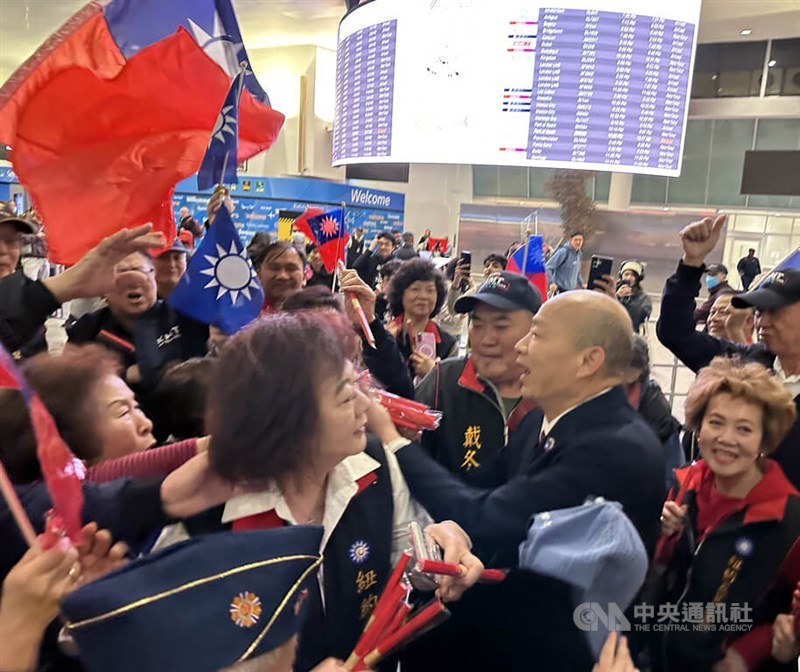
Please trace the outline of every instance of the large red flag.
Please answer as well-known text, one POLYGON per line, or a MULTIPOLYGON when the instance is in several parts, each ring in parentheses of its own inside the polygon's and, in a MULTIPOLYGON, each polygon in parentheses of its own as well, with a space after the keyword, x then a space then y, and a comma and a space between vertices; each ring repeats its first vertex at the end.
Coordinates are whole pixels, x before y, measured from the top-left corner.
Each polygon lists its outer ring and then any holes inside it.
MULTIPOLYGON (((17 176, 30 193, 46 227, 51 258, 58 263, 72 264, 104 237, 124 227, 150 222, 170 239, 175 236, 171 202, 174 184, 197 171, 230 83, 228 75, 210 59, 184 29, 145 48, 126 61, 111 38, 104 15, 99 10, 86 18, 33 67, 27 62, 28 77, 4 87, 0 102, 0 139, 12 146, 11 159, 17 176)), ((269 147, 278 134, 285 117, 245 91, 240 101, 238 161, 244 160, 269 147)))

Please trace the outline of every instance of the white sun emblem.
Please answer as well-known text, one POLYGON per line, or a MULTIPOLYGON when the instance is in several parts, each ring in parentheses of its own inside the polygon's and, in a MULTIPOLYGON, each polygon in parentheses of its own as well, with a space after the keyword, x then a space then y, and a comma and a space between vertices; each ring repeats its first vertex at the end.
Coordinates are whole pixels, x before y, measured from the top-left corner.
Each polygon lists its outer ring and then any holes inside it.
POLYGON ((216 139, 221 142, 225 142, 225 134, 234 135, 236 131, 236 117, 229 114, 233 107, 231 104, 222 108, 218 116, 212 131, 212 139, 216 139))
POLYGON ((256 274, 247 254, 246 250, 237 251, 236 243, 232 240, 230 251, 226 251, 220 244, 215 245, 219 256, 204 255, 205 259, 210 263, 211 267, 200 271, 201 274, 211 276, 211 280, 205 285, 204 289, 218 287, 216 300, 220 300, 226 293, 230 293, 231 303, 235 305, 240 293, 248 300, 252 300, 250 289, 258 290, 259 286, 256 274))
POLYGON ((333 236, 337 233, 339 229, 339 224, 333 217, 327 216, 321 220, 320 225, 322 231, 325 236, 329 238, 333 236))

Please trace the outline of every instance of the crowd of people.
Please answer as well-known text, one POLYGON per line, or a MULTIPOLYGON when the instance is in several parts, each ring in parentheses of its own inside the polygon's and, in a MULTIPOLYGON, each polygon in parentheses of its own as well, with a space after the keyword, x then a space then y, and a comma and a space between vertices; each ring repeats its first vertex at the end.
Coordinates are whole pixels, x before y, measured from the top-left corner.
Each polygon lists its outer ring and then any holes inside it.
MULTIPOLYGON (((337 273, 328 272, 308 240, 254 239, 247 249, 266 297, 259 318, 233 336, 184 316, 167 303, 203 230, 190 212, 181 212, 179 240, 165 241, 144 226, 106 238, 75 265, 55 275, 23 269, 23 237, 37 234, 29 219, 0 207, 0 340, 85 470, 82 540, 27 547, 7 503, 0 503, 0 670, 194 669, 341 672, 408 542, 409 524, 418 523, 462 574, 438 579, 435 598, 447 602, 451 618, 377 667, 407 672, 491 670, 605 672, 730 672, 796 669, 800 645, 800 270, 774 270, 738 294, 728 287, 725 267, 704 263, 719 244, 725 216, 690 223, 680 233, 683 255, 664 287, 656 336, 696 374, 680 424, 650 372, 648 341, 639 334, 651 319, 652 303, 643 288, 647 265, 631 258, 589 291, 582 277, 583 234, 573 233, 547 259, 549 297, 543 297, 525 276, 508 271, 506 254, 490 253, 479 271, 457 256, 441 267, 422 254, 431 233, 381 232, 370 241, 356 229, 337 273), (376 388, 416 401, 442 414, 438 427, 417 433, 398 425, 376 397, 376 388), (81 299, 103 300, 93 311, 68 317, 63 352, 50 347, 46 319, 62 306, 81 299), (615 527, 593 528, 573 514, 609 503, 615 527), (553 524, 546 546, 555 563, 519 549, 553 524), (500 583, 479 584, 485 567, 509 570, 500 583), (696 305, 704 277, 709 297, 696 305)), ((51 503, 37 456, 38 439, 28 394, 5 387, 0 390, 0 459, 36 532, 42 533, 51 503)), ((230 197, 218 189, 209 203, 206 229, 230 197)))

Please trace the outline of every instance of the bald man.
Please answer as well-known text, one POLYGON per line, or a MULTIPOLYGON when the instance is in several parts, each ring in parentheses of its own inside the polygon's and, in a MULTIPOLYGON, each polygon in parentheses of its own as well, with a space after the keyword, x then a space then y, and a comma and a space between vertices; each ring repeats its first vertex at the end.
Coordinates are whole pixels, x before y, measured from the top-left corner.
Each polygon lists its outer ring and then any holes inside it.
MULTIPOLYGON (((663 451, 656 435, 627 401, 622 382, 632 354, 632 325, 626 310, 616 301, 597 292, 580 290, 561 294, 544 303, 533 319, 531 331, 516 344, 517 362, 523 369, 521 379, 522 397, 533 401, 544 411, 544 419, 533 461, 527 472, 494 489, 471 488, 432 460, 419 446, 401 438, 384 416, 372 425, 386 446, 395 451, 412 494, 436 519, 454 519, 471 535, 477 555, 490 567, 516 567, 519 545, 526 537, 531 520, 536 513, 581 505, 590 495, 620 502, 651 554, 659 533, 660 510, 665 496, 663 451)), ((491 617, 476 615, 493 632, 480 643, 493 649, 484 669, 580 669, 579 665, 546 667, 538 658, 549 645, 545 638, 532 641, 537 599, 525 585, 526 578, 515 575, 495 589, 504 592, 503 608, 493 609, 491 617), (517 635, 505 634, 517 628, 517 635)), ((570 613, 562 616, 562 631, 575 630, 570 613)), ((471 650, 467 669, 484 654, 478 648, 471 650)), ((552 592, 546 604, 559 603, 552 592)), ((570 649, 562 639, 558 651, 570 649)))
POLYGON ((659 531, 659 515, 664 496, 662 449, 656 436, 626 400, 622 382, 632 354, 632 329, 629 315, 619 303, 597 292, 582 290, 561 294, 545 303, 533 319, 531 331, 516 344, 517 362, 522 368, 522 396, 536 403, 545 413, 532 465, 526 474, 515 477, 504 486, 491 490, 470 488, 433 462, 418 446, 403 439, 389 423, 383 423, 378 434, 396 453, 414 497, 437 518, 457 520, 468 532, 477 546, 503 556, 506 564, 515 564, 518 545, 525 537, 531 517, 539 512, 579 505, 590 495, 621 502, 649 550, 653 550, 659 531))

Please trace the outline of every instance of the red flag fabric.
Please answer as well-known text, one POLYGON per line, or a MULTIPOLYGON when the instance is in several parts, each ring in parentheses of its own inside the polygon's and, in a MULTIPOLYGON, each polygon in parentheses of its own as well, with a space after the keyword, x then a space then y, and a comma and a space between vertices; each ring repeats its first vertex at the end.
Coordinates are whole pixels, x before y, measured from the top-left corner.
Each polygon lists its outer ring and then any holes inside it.
POLYGON ((9 354, 0 345, 0 387, 19 390, 27 402, 31 421, 37 444, 37 454, 45 482, 53 504, 52 514, 47 526, 49 532, 57 532, 48 536, 54 541, 62 531, 75 544, 81 541, 83 494, 81 485, 85 472, 82 462, 78 460, 65 443, 58 432, 55 422, 38 396, 30 390, 19 375, 9 354))
MULTIPOLYGON (((7 97, 0 98, 0 139, 12 146, 12 165, 22 184, 27 188, 47 228, 51 260, 71 265, 104 237, 124 227, 150 222, 170 240, 176 235, 171 203, 174 184, 197 171, 230 83, 228 75, 210 59, 184 29, 143 49, 126 62, 111 38, 103 13, 95 12, 56 46, 7 97), (111 54, 98 54, 97 42, 111 54)), ((240 103, 238 161, 242 161, 271 146, 279 132, 285 117, 244 91, 240 103)))
POLYGON ((324 214, 324 209, 310 205, 301 216, 294 220, 293 224, 294 228, 301 232, 311 241, 315 244, 317 244, 315 236, 309 225, 308 220, 311 218, 324 214))

